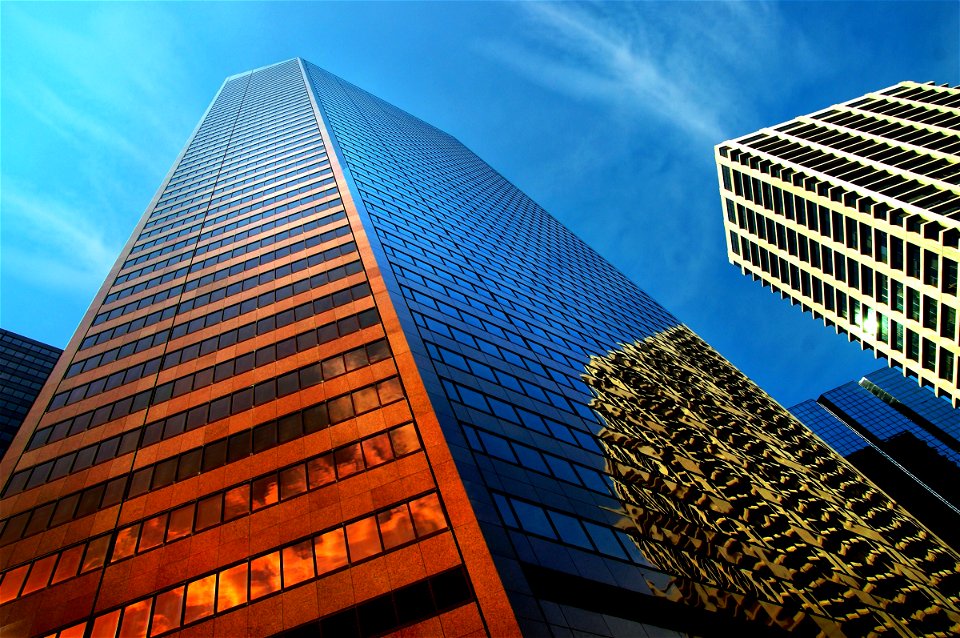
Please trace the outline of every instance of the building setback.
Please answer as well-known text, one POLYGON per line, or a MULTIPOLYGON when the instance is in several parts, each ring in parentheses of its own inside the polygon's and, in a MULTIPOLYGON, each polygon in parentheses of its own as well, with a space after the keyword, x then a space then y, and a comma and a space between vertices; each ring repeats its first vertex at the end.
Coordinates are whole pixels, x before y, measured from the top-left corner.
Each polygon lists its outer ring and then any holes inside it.
POLYGON ((860 382, 850 382, 825 393, 815 400, 806 400, 789 410, 815 433, 927 526, 956 549, 960 547, 960 412, 907 379, 896 369, 886 368, 865 376, 860 382))
POLYGON ((0 531, 0 628, 5 635, 76 637, 190 635, 374 636, 396 632, 451 636, 580 633, 584 635, 768 635, 789 629, 813 634, 888 625, 908 634, 960 630, 960 559, 773 404, 630 281, 453 137, 298 58, 227 79, 144 215, 4 460, 0 531), (750 444, 766 422, 791 438, 795 469, 784 473, 771 445, 750 444), (706 456, 677 454, 701 430, 712 432, 706 456), (642 445, 645 429, 671 441, 669 458, 642 445), (716 445, 739 451, 718 466, 708 458, 716 445), (618 354, 628 342, 651 357, 618 354), (666 522, 641 508, 662 507, 666 522), (702 534, 676 537, 697 524, 702 534))
POLYGON ((896 86, 718 145, 716 151, 729 259, 746 274, 872 351, 957 404, 960 345, 957 332, 958 292, 957 286, 960 239, 960 88, 903 82, 896 86))
POLYGON ((7 330, 0 329, 0 458, 5 453, 18 429, 26 416, 62 351, 59 349, 7 330))

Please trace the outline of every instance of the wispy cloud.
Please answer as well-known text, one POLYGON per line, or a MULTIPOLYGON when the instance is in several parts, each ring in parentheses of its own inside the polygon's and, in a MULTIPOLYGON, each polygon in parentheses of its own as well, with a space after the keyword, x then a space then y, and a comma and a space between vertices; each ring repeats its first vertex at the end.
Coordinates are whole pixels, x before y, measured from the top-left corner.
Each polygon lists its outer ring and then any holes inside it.
POLYGON ((518 42, 487 42, 481 45, 482 52, 545 87, 578 98, 594 100, 629 116, 652 115, 658 122, 714 144, 727 136, 725 123, 739 104, 736 84, 729 81, 733 67, 742 75, 744 68, 755 68, 777 44, 780 22, 774 6, 756 3, 616 3, 586 4, 530 2, 517 5, 528 25, 527 37, 518 42))
POLYGON ((79 202, 61 199, 23 187, 9 179, 4 180, 2 231, 18 237, 17 243, 4 242, 3 259, 3 276, 28 280, 47 289, 53 289, 69 295, 79 291, 86 296, 88 290, 96 288, 109 270, 121 246, 122 238, 109 236, 102 225, 95 222, 96 212, 86 210, 79 202))

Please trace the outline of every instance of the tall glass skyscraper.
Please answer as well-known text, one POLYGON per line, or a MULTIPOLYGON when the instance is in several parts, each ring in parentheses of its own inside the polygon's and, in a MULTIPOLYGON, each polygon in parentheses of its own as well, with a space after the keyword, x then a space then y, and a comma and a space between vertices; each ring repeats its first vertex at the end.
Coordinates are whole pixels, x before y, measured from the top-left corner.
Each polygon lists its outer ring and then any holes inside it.
POLYGON ((803 423, 952 546, 960 549, 960 412, 903 376, 899 370, 886 368, 867 375, 858 382, 850 382, 826 392, 817 399, 804 401, 790 409, 803 423))
POLYGON ((3 463, 0 623, 5 635, 76 637, 190 635, 375 636, 402 630, 403 635, 761 635, 793 629, 812 635, 839 627, 897 626, 909 634, 960 627, 960 559, 830 452, 631 282, 454 138, 299 58, 232 77, 223 86, 141 220, 3 463), (742 437, 768 421, 796 444, 774 457, 742 437), (743 463, 752 458, 764 470, 764 484, 753 491, 743 463), (683 440, 701 441, 708 431, 712 442, 683 458, 683 440), (672 438, 670 457, 646 445, 660 435, 672 438), (713 447, 741 450, 716 463, 713 447), (649 358, 622 349, 637 342, 649 358))
POLYGON ((957 405, 960 400, 958 318, 958 266, 960 255, 960 87, 905 82, 718 145, 716 153, 729 260, 749 276, 882 357, 957 405))

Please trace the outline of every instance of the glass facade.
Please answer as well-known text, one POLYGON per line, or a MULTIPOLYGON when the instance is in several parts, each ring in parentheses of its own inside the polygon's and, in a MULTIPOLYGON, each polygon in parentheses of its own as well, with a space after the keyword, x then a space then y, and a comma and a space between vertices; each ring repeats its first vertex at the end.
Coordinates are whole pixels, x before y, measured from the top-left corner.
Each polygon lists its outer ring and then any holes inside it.
POLYGON ((62 350, 0 328, 0 459, 3 456, 62 352, 62 350))
POLYGON ((960 547, 960 442, 960 412, 903 376, 899 370, 886 368, 867 375, 859 383, 850 382, 825 393, 816 400, 808 400, 790 409, 792 413, 836 451, 842 455, 934 532, 955 548, 960 547))
MULTIPOLYGON (((708 571, 680 570, 680 557, 697 562, 687 547, 665 561, 664 540, 629 516, 631 474, 616 466, 603 426, 612 422, 609 389, 590 372, 596 357, 684 330, 675 318, 455 138, 299 58, 227 79, 140 222, 3 463, 0 532, 0 630, 9 635, 79 638, 186 634, 316 636, 376 636, 402 629, 414 635, 767 635, 786 626, 701 599, 672 596, 677 579, 738 597, 708 571)), ((934 600, 922 623, 960 627, 955 595, 932 592, 958 589, 949 575, 958 558, 915 535, 898 510, 880 534, 922 547, 924 559, 896 559, 930 571, 933 585, 916 586, 916 600, 934 600)), ((647 451, 627 445, 638 467, 647 462, 647 451)), ((670 366, 659 372, 674 381, 687 379, 670 366)), ((753 513, 736 524, 757 527, 753 513)))

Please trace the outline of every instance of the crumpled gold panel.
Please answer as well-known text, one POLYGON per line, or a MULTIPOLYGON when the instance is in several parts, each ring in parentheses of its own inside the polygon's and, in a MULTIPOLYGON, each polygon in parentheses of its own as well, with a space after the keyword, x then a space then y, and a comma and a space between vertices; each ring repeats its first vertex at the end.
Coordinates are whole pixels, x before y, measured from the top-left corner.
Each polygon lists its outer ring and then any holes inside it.
POLYGON ((607 423, 599 434, 623 509, 621 525, 652 564, 675 577, 664 587, 649 584, 659 596, 810 636, 960 636, 960 558, 684 325, 592 359, 583 378, 596 394, 591 406, 607 423))

